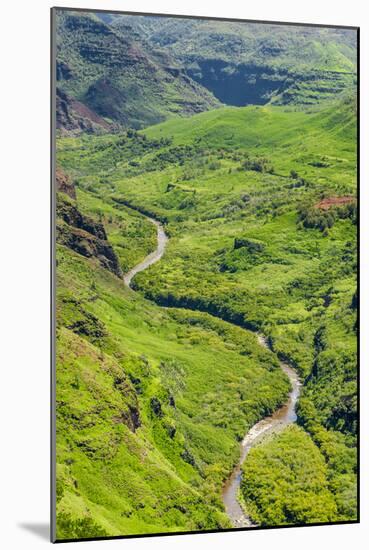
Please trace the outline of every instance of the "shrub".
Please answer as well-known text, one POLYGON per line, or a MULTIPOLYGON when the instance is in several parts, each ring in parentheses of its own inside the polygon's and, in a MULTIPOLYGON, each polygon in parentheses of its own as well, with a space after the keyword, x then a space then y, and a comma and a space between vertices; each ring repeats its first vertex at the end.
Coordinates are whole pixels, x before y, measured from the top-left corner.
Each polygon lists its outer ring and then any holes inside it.
POLYGON ((214 160, 210 162, 208 166, 209 170, 216 170, 220 168, 221 167, 221 163, 218 161, 214 160))
POLYGON ((270 162, 267 158, 263 157, 259 157, 255 158, 248 158, 243 162, 242 167, 243 169, 247 171, 266 172, 273 173, 274 169, 270 162))
POLYGON ((57 539, 70 539, 91 538, 95 538, 107 536, 108 533, 89 516, 87 516, 80 518, 74 518, 68 513, 62 512, 57 514, 57 539))
POLYGON ((253 253, 258 252, 262 252, 265 248, 263 243, 259 241, 251 239, 241 238, 235 238, 234 243, 234 248, 235 250, 241 248, 246 248, 248 252, 253 253))

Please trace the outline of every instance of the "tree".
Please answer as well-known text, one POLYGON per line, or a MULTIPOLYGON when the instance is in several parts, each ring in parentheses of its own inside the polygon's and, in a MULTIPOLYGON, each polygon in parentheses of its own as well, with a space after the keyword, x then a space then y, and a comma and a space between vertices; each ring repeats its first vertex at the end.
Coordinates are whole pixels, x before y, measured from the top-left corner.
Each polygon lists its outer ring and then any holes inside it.
POLYGON ((294 170, 292 169, 290 172, 290 177, 293 179, 297 179, 298 177, 298 173, 294 170))

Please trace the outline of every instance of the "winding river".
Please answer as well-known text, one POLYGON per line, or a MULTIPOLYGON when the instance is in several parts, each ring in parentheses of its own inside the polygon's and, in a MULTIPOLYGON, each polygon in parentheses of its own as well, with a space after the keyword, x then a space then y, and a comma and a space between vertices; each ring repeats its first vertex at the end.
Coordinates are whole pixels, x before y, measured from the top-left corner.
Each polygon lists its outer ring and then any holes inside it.
MULTIPOLYGON (((226 512, 234 527, 253 527, 255 526, 249 517, 243 510, 238 500, 238 495, 240 488, 242 477, 242 465, 245 460, 250 449, 266 435, 277 432, 287 425, 296 421, 296 414, 295 410, 300 391, 301 384, 295 370, 290 367, 287 363, 280 361, 280 367, 288 377, 292 388, 287 402, 270 416, 265 418, 258 422, 247 432, 240 445, 240 458, 238 463, 225 483, 222 490, 222 498, 226 512)), ((134 276, 160 260, 164 253, 168 238, 161 223, 153 218, 143 214, 145 218, 156 226, 157 230, 157 248, 151 253, 141 262, 124 275, 124 282, 127 287, 131 288, 131 283, 134 276)), ((271 349, 267 340, 262 334, 257 334, 257 338, 260 345, 266 348, 271 349)))
MULTIPOLYGON (((242 509, 237 498, 241 483, 242 477, 242 465, 245 460, 250 449, 266 435, 277 432, 283 427, 296 421, 296 415, 295 408, 299 396, 301 383, 294 369, 284 362, 280 361, 280 366, 289 378, 292 388, 287 402, 270 416, 263 419, 255 424, 246 434, 241 443, 241 449, 239 462, 226 482, 223 487, 222 495, 223 501, 227 514, 235 527, 250 527, 254 526, 250 519, 242 509)), ((257 337, 260 345, 269 349, 271 349, 264 335, 258 334, 257 337)))

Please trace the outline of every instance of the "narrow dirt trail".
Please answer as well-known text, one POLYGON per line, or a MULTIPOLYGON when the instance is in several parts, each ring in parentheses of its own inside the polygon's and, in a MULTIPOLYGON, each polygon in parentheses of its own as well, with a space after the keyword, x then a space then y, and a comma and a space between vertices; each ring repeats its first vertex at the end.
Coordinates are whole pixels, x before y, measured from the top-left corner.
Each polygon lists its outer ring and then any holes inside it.
MULTIPOLYGON (((265 435, 277 432, 287 425, 296 421, 296 414, 295 410, 299 395, 301 383, 295 370, 290 367, 287 363, 280 361, 280 366, 290 380, 292 390, 289 395, 287 402, 270 416, 263 419, 255 424, 246 434, 240 445, 240 460, 223 486, 222 494, 222 498, 226 512, 234 527, 251 527, 255 526, 250 519, 242 509, 238 500, 238 495, 242 479, 242 466, 251 448, 261 440, 265 435)), ((164 253, 168 239, 163 226, 160 222, 143 214, 145 218, 155 225, 157 229, 157 248, 151 253, 141 262, 132 268, 128 273, 124 275, 124 282, 127 287, 131 288, 131 283, 134 276, 160 260, 164 253)), ((268 349, 271 349, 269 344, 263 335, 257 333, 257 338, 260 345, 268 349)))

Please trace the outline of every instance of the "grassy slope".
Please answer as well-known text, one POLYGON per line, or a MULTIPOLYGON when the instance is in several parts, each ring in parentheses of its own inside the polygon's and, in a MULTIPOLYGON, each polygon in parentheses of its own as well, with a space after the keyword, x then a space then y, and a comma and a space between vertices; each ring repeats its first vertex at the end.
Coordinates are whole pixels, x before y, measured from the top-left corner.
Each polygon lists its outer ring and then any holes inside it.
POLYGON ((343 103, 333 104, 319 111, 295 112, 276 107, 252 107, 240 108, 228 107, 201 114, 183 121, 179 124, 174 121, 168 121, 145 130, 145 134, 150 138, 162 138, 173 136, 173 144, 185 144, 195 142, 201 146, 253 150, 259 154, 267 153, 272 160, 277 172, 288 175, 291 168, 295 168, 302 175, 317 176, 331 178, 350 175, 352 185, 355 181, 355 156, 346 154, 355 151, 355 130, 354 107, 351 99, 343 103), (328 170, 318 172, 308 163, 324 156, 331 160, 328 170), (339 171, 340 162, 350 162, 347 170, 339 171))
MULTIPOLYGON (((141 207, 168 221, 167 230, 171 237, 166 255, 159 263, 137 277, 137 284, 142 291, 159 303, 200 308, 241 323, 250 322, 269 335, 276 350, 293 361, 303 376, 308 376, 301 401, 299 420, 313 437, 328 466, 326 485, 335 504, 333 519, 351 519, 355 517, 355 428, 344 419, 355 412, 349 398, 355 391, 355 334, 353 330, 355 311, 350 307, 355 287, 355 228, 350 219, 337 219, 333 227, 324 233, 316 229, 306 229, 297 223, 297 210, 305 203, 313 205, 324 195, 346 195, 355 193, 355 141, 352 103, 345 103, 319 113, 288 113, 276 108, 228 108, 200 115, 176 124, 169 122, 147 129, 145 138, 137 134, 130 137, 110 136, 60 140, 58 158, 63 167, 78 178, 79 196, 88 209, 104 208, 124 211, 124 206, 115 202, 120 199, 141 207), (274 167, 274 173, 263 173, 242 169, 247 154, 253 158, 265 155, 274 167), (250 254, 233 246, 235 237, 256 239, 265 246, 260 254, 250 254), (331 375, 324 374, 324 355, 330 355, 331 375), (323 325, 325 334, 323 345, 317 345, 316 336, 323 325), (328 400, 332 379, 341 390, 328 400), (289 177, 290 170, 296 170, 300 176, 297 180, 289 177), (350 361, 339 361, 343 350, 350 361), (341 425, 333 422, 335 417, 341 420, 341 425), (348 410, 341 410, 344 402, 348 410)), ((145 340, 143 333, 139 333, 132 343, 131 351, 136 352, 145 340)), ((145 352, 149 356, 162 345, 151 340, 145 352)), ((247 396, 241 391, 245 404, 262 387, 257 385, 247 396)), ((202 447, 201 432, 197 430, 199 441, 191 446, 191 453, 202 447)), ((296 450, 306 445, 302 436, 295 436, 296 450)), ((215 408, 215 393, 210 392, 207 403, 215 408)), ((228 414, 239 414, 237 404, 233 402, 228 414)), ((207 421, 212 422, 220 413, 213 409, 207 421)), ((238 374, 229 384, 234 390, 240 378, 238 374)), ((182 359, 186 362, 191 355, 188 348, 182 359)), ((208 381, 209 371, 205 369, 203 381, 208 381)), ((202 393, 201 380, 194 385, 202 393)), ((215 386, 217 395, 225 386, 215 386)), ((209 464, 214 459, 208 449, 209 464)), ((139 305, 137 319, 143 316, 139 305)), ((243 427, 238 426, 237 435, 241 435, 243 427)), ((187 406, 195 400, 192 394, 187 406)))

